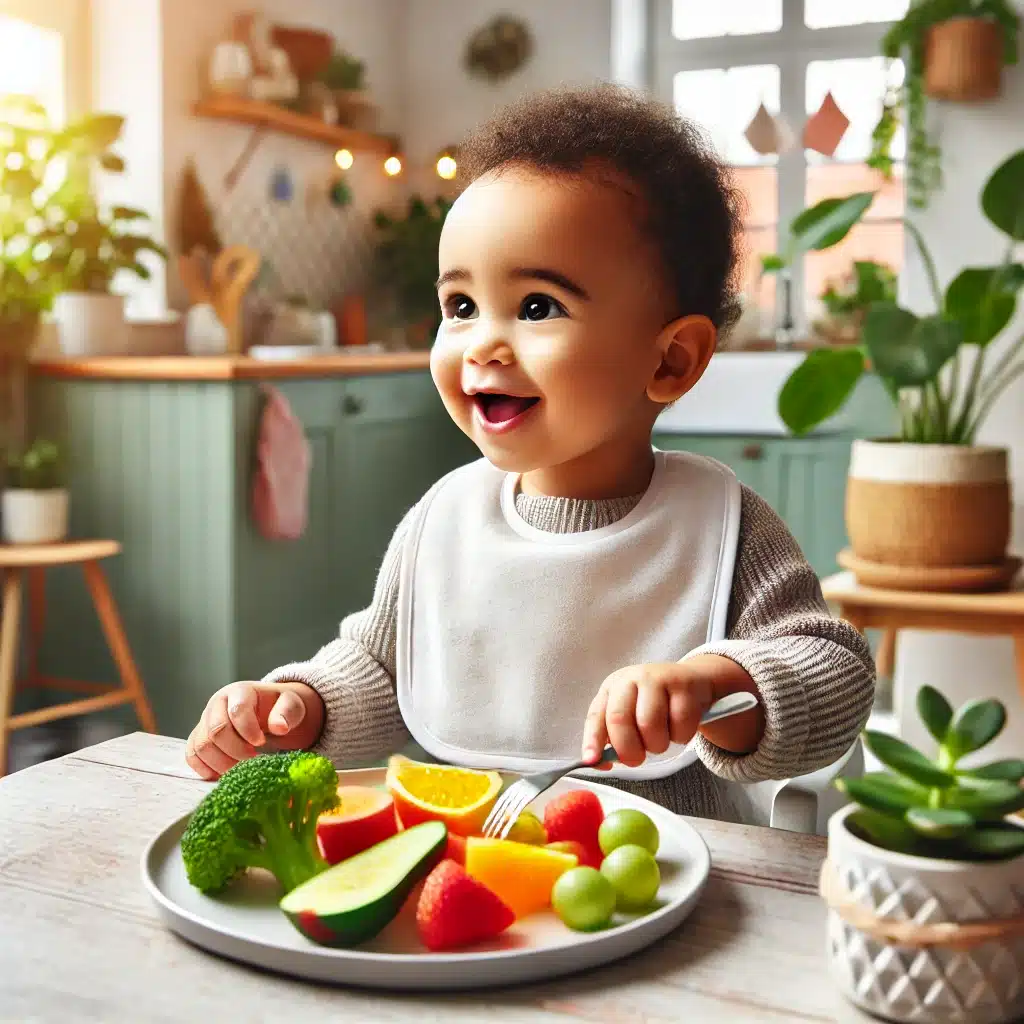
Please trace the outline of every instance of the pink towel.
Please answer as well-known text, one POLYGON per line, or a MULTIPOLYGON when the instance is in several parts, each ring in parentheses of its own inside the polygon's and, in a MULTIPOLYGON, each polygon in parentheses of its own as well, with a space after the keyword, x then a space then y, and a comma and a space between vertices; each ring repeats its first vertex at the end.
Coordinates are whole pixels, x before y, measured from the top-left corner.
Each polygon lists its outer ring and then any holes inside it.
POLYGON ((252 490, 252 514, 260 532, 267 540, 297 540, 304 533, 307 521, 310 454, 302 426, 282 394, 273 387, 263 385, 264 402, 257 445, 257 460, 252 490))

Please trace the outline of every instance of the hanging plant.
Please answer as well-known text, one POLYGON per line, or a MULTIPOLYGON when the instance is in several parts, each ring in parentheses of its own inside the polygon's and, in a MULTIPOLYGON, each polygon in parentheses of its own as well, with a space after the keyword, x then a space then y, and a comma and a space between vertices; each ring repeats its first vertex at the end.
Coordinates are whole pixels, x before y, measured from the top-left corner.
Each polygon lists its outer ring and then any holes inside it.
POLYGON ((890 177, 893 167, 891 147, 902 112, 907 134, 906 183, 908 203, 922 209, 942 183, 940 147, 927 129, 927 97, 965 102, 986 99, 999 94, 1001 67, 1018 63, 1017 37, 1020 19, 1010 0, 916 0, 902 19, 894 24, 882 40, 882 54, 891 60, 903 58, 906 74, 901 88, 887 92, 879 121, 874 131, 868 164, 890 177))

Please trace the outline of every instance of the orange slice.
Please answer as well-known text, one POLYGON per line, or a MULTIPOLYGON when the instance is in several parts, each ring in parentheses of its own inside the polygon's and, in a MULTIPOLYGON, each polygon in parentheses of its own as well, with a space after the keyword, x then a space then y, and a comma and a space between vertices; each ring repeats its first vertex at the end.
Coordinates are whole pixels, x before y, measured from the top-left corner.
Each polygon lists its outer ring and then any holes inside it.
POLYGON ((485 772, 456 767, 420 763, 401 757, 391 757, 386 776, 386 786, 393 796, 399 818, 406 829, 429 820, 443 821, 451 832, 464 836, 479 832, 502 787, 502 781, 498 772, 485 772))
POLYGON ((470 837, 466 844, 466 870, 469 875, 493 891, 519 918, 544 909, 550 905, 552 889, 558 878, 566 871, 577 866, 578 861, 575 855, 543 847, 505 840, 470 837))

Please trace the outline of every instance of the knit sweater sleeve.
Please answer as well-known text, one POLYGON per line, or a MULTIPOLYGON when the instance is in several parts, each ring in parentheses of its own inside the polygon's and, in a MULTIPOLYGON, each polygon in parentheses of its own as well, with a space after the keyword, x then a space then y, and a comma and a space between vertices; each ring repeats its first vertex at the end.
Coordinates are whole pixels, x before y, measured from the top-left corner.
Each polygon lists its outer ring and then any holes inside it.
POLYGON ((725 641, 707 644, 690 654, 713 653, 731 658, 752 677, 761 695, 766 721, 764 736, 756 750, 742 757, 725 752, 699 735, 694 746, 702 762, 715 774, 730 781, 745 783, 802 776, 835 762, 847 751, 865 725, 873 701, 875 672, 867 641, 850 625, 831 616, 814 573, 781 519, 764 500, 744 486, 738 548, 725 641))
POLYGON ((298 681, 313 687, 321 697, 325 705, 324 728, 314 749, 340 766, 378 760, 402 748, 410 738, 399 709, 395 685, 397 604, 402 552, 414 509, 398 525, 383 560, 370 607, 347 616, 341 623, 338 637, 324 646, 309 660, 285 665, 270 672, 263 681, 298 681))

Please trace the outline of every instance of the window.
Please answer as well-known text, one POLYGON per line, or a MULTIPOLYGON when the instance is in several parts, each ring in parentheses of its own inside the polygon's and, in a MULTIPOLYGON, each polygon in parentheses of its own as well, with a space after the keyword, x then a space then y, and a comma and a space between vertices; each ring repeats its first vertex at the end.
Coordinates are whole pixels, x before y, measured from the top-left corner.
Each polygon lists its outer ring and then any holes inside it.
POLYGON ((745 246, 742 287, 770 317, 775 303, 776 281, 759 277, 760 255, 777 249, 780 225, 787 225, 799 211, 825 197, 872 189, 880 192, 868 214, 841 245, 825 252, 809 254, 794 271, 793 312, 799 322, 805 309, 812 312, 829 279, 846 273, 855 259, 875 259, 898 270, 902 262, 903 232, 902 132, 892 149, 897 166, 889 182, 865 164, 886 88, 900 84, 903 68, 878 56, 880 40, 889 23, 905 14, 909 0, 859 0, 857 6, 826 0, 657 0, 655 7, 653 66, 655 92, 704 128, 719 154, 734 168, 735 180, 746 195, 745 246), (830 92, 851 123, 831 159, 799 145, 804 123, 830 92), (781 154, 761 155, 752 149, 743 134, 761 104, 797 137, 781 154))

